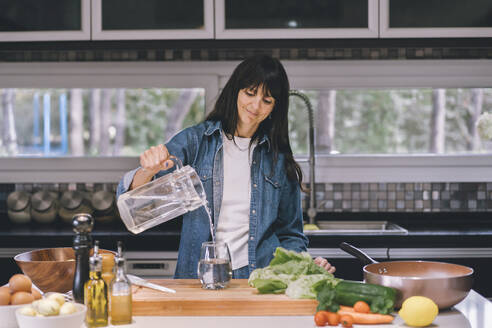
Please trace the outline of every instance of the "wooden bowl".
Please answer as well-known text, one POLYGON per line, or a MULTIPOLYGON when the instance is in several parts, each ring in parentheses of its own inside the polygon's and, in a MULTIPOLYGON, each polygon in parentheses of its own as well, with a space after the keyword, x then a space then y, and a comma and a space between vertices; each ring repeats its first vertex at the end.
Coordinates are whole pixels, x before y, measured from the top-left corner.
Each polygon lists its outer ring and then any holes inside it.
MULTIPOLYGON (((14 259, 24 274, 28 276, 39 289, 44 292, 54 292, 65 293, 72 290, 75 268, 75 253, 72 247, 66 247, 64 248, 50 248, 31 251, 16 255, 14 259)), ((99 249, 101 253, 110 253, 115 254, 113 251, 99 249)))

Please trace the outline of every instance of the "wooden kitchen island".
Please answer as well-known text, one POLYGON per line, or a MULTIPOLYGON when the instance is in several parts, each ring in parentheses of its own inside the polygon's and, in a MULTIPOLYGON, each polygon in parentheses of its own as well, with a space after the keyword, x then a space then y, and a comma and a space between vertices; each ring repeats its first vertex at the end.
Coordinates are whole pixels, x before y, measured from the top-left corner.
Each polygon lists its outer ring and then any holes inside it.
MULTIPOLYGON (((168 280, 153 281, 171 288, 176 287, 177 294, 166 294, 144 288, 134 287, 134 303, 136 315, 133 324, 114 327, 152 328, 173 327, 225 328, 266 328, 279 327, 284 328, 293 327, 315 327, 313 314, 299 315, 295 313, 306 311, 314 312, 316 301, 306 300, 287 300, 285 295, 255 295, 253 287, 248 290, 244 289, 244 281, 236 281, 231 284, 231 288, 220 294, 220 291, 186 290, 179 286, 183 282, 168 280), (188 312, 194 310, 190 306, 193 300, 197 300, 196 312, 188 312), (282 305, 292 311, 288 314, 278 307, 282 305), (271 296, 279 296, 280 304, 272 304, 277 301, 271 296), (238 307, 238 311, 235 315, 231 310, 238 307), (244 309, 249 309, 253 313, 246 314, 244 309), (299 302, 299 308, 295 310, 295 302, 299 302), (262 305, 264 309, 263 313, 271 314, 260 314, 262 305), (279 308, 280 313, 271 313, 279 308), (155 315, 150 314, 154 308, 155 315), (188 313, 178 315, 172 313, 188 313), (139 311, 146 314, 138 315, 139 311), (209 313, 203 314, 208 309, 209 313)), ((492 321, 492 303, 472 290, 466 298, 450 310, 442 311, 435 320, 432 327, 461 328, 489 328, 492 321)), ((385 327, 389 328, 400 327, 407 327, 398 315, 392 324, 384 325, 354 325, 354 327, 385 327)), ((185 288, 196 288, 189 285, 185 288)))

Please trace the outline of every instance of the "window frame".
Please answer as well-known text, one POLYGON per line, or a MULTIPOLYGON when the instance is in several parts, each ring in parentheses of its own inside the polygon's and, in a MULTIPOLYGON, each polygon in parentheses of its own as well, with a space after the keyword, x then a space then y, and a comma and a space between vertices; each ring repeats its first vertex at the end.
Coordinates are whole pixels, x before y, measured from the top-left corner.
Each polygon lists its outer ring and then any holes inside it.
MULTIPOLYGON (((97 87, 101 88, 142 87, 197 87, 205 89, 206 113, 210 112, 219 90, 223 87, 238 62, 234 61, 200 62, 122 62, 54 63, 0 63, 0 88, 16 88, 48 87, 79 88, 97 87)), ((292 89, 349 88, 441 87, 451 88, 492 87, 492 60, 399 60, 367 61, 283 61, 292 89)), ((470 155, 442 155, 425 154, 421 155, 316 155, 316 182, 336 183, 341 182, 479 182, 492 181, 492 154, 470 155)), ((0 158, 0 183, 45 182, 117 182, 124 172, 135 167, 138 162, 138 157, 24 158, 0 158)), ((296 155, 306 176, 305 181, 309 181, 309 172, 305 157, 296 155)))
MULTIPOLYGON (((377 88, 388 89, 402 87, 430 88, 434 87, 451 88, 492 87, 492 60, 390 60, 386 61, 332 61, 322 63, 315 61, 301 63, 297 62, 284 61, 292 89, 354 89, 377 88)), ((316 182, 348 183, 355 182, 434 182, 438 181, 455 182, 477 182, 492 181, 492 154, 441 155, 437 154, 425 154, 397 155, 381 154, 369 155, 361 154, 357 155, 329 154, 316 156, 316 182)), ((309 181, 309 170, 306 156, 296 156, 299 160, 307 181, 309 181)))

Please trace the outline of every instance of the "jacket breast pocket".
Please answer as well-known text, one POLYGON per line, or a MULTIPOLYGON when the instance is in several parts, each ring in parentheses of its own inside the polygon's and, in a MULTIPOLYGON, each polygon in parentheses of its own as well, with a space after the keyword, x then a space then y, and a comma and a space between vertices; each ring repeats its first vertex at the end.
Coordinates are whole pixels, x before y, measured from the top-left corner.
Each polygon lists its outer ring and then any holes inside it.
POLYGON ((202 168, 196 168, 196 171, 202 183, 207 181, 211 179, 212 177, 212 172, 213 172, 212 168, 204 167, 200 167, 202 168))
POLYGON ((274 218, 278 215, 274 213, 277 211, 279 205, 281 192, 281 185, 275 177, 271 178, 266 175, 264 177, 265 182, 264 183, 263 195, 262 196, 263 200, 267 205, 267 213, 265 213, 266 217, 274 218))
MULTIPOLYGON (((212 168, 203 167, 201 168, 197 168, 195 169, 199 178, 204 192, 209 202, 212 201, 212 196, 211 196, 213 192, 212 179, 213 175, 212 172, 213 172, 212 168)), ((202 193, 201 192, 198 187, 198 183, 194 183, 195 187, 196 188, 198 193, 202 193)))

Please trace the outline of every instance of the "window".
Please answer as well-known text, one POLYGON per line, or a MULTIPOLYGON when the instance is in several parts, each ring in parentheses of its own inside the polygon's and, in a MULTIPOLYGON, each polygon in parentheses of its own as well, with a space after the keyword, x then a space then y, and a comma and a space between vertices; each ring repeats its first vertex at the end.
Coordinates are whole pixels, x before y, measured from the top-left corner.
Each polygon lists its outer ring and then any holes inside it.
MULTIPOLYGON (((15 108, 6 106, 0 101, 1 147, 0 166, 0 180, 6 182, 114 182, 120 180, 122 174, 138 165, 138 155, 144 148, 156 143, 165 142, 170 121, 167 111, 183 92, 197 91, 198 95, 177 130, 200 121, 212 109, 219 92, 238 63, 230 61, 211 62, 144 62, 66 63, 0 63, 0 99, 6 89, 15 90, 15 108), (89 120, 89 95, 94 88, 101 89, 101 97, 105 89, 111 91, 111 123, 107 129, 110 141, 109 154, 90 147, 91 139, 89 120), (70 104, 72 88, 79 88, 84 108, 83 127, 84 158, 72 158, 75 154, 70 146, 71 120, 70 104), (118 106, 117 96, 124 88, 126 113, 125 144, 117 161, 113 158, 118 128, 115 119, 118 106), (15 136, 23 157, 8 147, 12 129, 4 128, 11 118, 9 111, 15 112, 15 124, 8 124, 19 128, 15 136), (60 122, 60 104, 64 100, 67 107, 66 155, 54 154, 63 147, 63 126, 60 122), (49 94, 50 112, 50 138, 44 139, 44 94, 49 94), (39 130, 34 134, 34 95, 37 91, 39 99, 39 130), (21 148, 35 145, 41 148, 36 155, 21 148), (44 140, 50 141, 49 155, 44 155, 44 140), (168 100, 159 100, 165 93, 168 100), (149 128, 158 125, 159 131, 149 128)), ((328 123, 322 123, 319 112, 314 113, 317 126, 316 182, 381 182, 492 181, 491 150, 487 143, 481 143, 479 148, 468 150, 471 132, 469 124, 474 92, 482 91, 481 112, 491 112, 492 68, 488 60, 313 61, 283 61, 292 89, 300 90, 309 96, 315 108, 328 108, 331 100, 334 104, 333 137, 326 137, 330 129, 328 123), (437 89, 444 98, 444 132, 442 151, 429 152, 434 95, 437 89)), ((295 156, 309 181, 309 170, 306 162, 307 144, 306 135, 308 127, 307 113, 301 100, 296 97, 291 99, 291 140, 295 156)))
POLYGON ((6 157, 25 156, 51 157, 56 156, 137 156, 149 147, 165 142, 180 130, 203 120, 205 113, 205 91, 201 88, 124 88, 84 89, 76 88, 68 89, 62 88, 44 89, 10 88, 0 90, 3 110, 0 119, 3 128, 0 142, 0 156, 6 157))
MULTIPOLYGON (((314 109, 316 141, 315 147, 317 154, 422 154, 426 153, 441 154, 477 154, 491 151, 489 144, 480 140, 476 127, 477 119, 481 113, 492 110, 492 88, 447 88, 443 89, 421 88, 404 88, 392 89, 373 88, 363 89, 300 90, 310 97, 314 109)), ((299 154, 307 154, 307 113, 302 102, 291 98, 290 131, 293 152, 299 154)))

